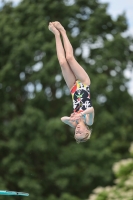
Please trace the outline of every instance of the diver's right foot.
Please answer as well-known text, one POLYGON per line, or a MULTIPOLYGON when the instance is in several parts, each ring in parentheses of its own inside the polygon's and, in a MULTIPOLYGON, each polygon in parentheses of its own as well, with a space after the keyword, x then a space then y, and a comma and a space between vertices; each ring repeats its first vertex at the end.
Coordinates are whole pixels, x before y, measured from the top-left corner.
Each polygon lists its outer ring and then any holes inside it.
POLYGON ((59 32, 53 24, 54 23, 50 22, 48 27, 50 31, 54 34, 59 34, 59 32))
POLYGON ((53 24, 57 30, 61 31, 59 32, 65 31, 64 27, 62 26, 60 22, 56 21, 54 22, 53 23, 53 24))

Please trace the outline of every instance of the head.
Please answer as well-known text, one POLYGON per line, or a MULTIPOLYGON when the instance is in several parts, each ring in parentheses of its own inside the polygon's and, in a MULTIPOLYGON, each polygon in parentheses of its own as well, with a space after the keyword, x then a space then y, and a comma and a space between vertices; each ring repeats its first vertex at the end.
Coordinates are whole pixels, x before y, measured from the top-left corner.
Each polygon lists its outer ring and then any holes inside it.
POLYGON ((76 128, 75 129, 75 133, 74 137, 77 143, 84 142, 85 142, 90 138, 92 130, 90 129, 89 128, 87 125, 86 126, 84 122, 81 123, 77 124, 76 128))

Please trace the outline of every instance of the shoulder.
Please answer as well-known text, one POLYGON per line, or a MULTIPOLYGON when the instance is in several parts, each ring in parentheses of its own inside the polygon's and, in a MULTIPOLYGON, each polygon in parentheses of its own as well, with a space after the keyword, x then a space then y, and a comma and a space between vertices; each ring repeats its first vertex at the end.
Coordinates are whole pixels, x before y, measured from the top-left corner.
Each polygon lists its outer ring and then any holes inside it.
POLYGON ((90 107, 88 107, 85 111, 86 114, 94 113, 94 107, 92 106, 90 107))

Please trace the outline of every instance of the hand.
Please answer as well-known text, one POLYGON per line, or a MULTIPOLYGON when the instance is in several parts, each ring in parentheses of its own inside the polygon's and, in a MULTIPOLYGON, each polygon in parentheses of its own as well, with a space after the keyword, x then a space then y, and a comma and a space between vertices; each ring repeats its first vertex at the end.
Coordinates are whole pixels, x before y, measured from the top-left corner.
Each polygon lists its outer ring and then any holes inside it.
POLYGON ((75 112, 71 114, 70 117, 71 117, 75 116, 76 113, 75 112))
POLYGON ((75 121, 74 117, 75 115, 75 113, 71 113, 70 118, 71 121, 75 121))
POLYGON ((70 120, 75 121, 81 119, 82 115, 79 113, 72 113, 70 117, 70 120))

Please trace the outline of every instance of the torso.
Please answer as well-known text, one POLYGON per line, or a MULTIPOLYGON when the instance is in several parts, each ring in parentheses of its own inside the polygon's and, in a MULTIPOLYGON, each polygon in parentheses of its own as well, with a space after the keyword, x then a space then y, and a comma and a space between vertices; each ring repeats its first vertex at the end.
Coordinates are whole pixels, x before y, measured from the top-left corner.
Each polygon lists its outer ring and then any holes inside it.
POLYGON ((92 107, 90 96, 90 89, 89 85, 86 85, 82 83, 78 80, 77 80, 73 87, 72 86, 71 92, 73 103, 73 111, 76 112, 82 112, 87 109, 87 108, 92 107))

